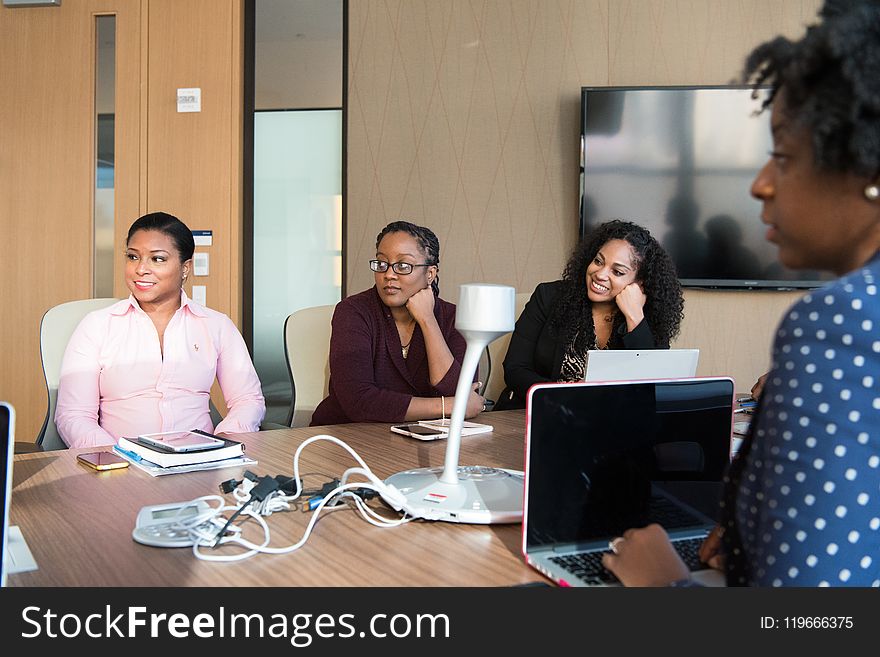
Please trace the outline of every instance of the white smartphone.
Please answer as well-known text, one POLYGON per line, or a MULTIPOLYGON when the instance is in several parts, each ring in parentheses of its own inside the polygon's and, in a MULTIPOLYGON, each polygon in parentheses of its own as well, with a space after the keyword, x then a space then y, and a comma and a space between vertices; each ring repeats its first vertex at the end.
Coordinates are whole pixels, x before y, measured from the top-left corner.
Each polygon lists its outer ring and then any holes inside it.
POLYGON ((391 431, 397 433, 411 437, 420 440, 427 441, 445 438, 448 434, 443 431, 418 424, 409 424, 405 425, 395 425, 391 426, 391 431))
POLYGON ((191 431, 177 431, 138 435, 138 441, 152 447, 167 451, 179 453, 184 452, 208 450, 221 447, 225 444, 223 440, 197 430, 191 431))

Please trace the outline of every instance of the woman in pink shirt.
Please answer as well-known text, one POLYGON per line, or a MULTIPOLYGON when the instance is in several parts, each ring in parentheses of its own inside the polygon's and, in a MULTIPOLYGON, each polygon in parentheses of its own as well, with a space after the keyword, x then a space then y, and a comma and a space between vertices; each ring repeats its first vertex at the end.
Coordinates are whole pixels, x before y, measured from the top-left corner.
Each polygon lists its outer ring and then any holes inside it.
POLYGON ((257 432, 266 410, 260 383, 240 332, 226 315, 192 302, 181 288, 190 270, 195 246, 190 229, 177 218, 161 211, 142 216, 131 225, 126 244, 125 282, 131 293, 128 299, 87 315, 74 331, 63 358, 55 420, 60 436, 71 448, 114 444, 119 437, 164 431, 197 429, 217 433, 257 432), (230 412, 215 428, 210 417, 208 398, 216 375, 230 412))

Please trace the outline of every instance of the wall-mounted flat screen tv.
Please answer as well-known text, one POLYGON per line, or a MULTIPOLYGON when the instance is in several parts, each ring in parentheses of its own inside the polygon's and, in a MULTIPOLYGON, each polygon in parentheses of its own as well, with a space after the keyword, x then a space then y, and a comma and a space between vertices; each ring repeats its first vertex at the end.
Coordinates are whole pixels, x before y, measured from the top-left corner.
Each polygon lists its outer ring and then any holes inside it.
POLYGON ((814 271, 793 271, 779 264, 775 245, 764 240, 767 227, 760 220, 761 204, 748 193, 753 178, 766 161, 772 147, 768 111, 756 115, 761 99, 753 99, 750 87, 584 87, 582 91, 581 160, 581 236, 596 224, 615 218, 626 219, 647 227, 674 258, 682 285, 696 287, 741 288, 809 288, 819 286, 834 276, 814 271))

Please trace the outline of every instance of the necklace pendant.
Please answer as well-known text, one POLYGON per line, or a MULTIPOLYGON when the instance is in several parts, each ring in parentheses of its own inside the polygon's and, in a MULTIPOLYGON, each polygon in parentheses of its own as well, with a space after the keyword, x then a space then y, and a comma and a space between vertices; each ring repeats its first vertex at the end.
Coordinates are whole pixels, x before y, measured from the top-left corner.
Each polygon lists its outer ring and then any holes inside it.
POLYGON ((402 350, 402 355, 404 359, 407 359, 408 355, 409 347, 409 345, 407 345, 402 347, 401 352, 402 350))

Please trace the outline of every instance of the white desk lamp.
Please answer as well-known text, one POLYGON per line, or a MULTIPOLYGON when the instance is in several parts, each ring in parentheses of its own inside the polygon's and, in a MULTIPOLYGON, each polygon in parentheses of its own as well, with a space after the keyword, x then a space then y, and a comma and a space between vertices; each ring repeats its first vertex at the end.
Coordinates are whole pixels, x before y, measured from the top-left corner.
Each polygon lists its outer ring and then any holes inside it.
POLYGON ((524 482, 523 472, 482 466, 458 466, 462 426, 475 372, 484 349, 493 340, 513 330, 515 318, 515 289, 508 286, 481 284, 462 284, 456 314, 456 328, 466 339, 467 347, 458 382, 450 421, 444 468, 423 468, 400 472, 388 478, 385 483, 394 486, 404 497, 391 496, 384 498, 393 508, 418 518, 465 523, 513 523, 522 521, 524 482))

